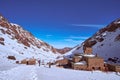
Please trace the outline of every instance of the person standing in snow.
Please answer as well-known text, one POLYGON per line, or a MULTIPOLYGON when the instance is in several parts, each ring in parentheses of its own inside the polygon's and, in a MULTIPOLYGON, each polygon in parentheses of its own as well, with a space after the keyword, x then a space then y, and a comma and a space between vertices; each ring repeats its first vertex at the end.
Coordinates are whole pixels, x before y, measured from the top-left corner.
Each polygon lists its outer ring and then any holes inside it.
POLYGON ((39 59, 38 61, 39 67, 41 62, 39 59))
POLYGON ((49 67, 50 69, 51 67, 51 62, 48 63, 49 67))

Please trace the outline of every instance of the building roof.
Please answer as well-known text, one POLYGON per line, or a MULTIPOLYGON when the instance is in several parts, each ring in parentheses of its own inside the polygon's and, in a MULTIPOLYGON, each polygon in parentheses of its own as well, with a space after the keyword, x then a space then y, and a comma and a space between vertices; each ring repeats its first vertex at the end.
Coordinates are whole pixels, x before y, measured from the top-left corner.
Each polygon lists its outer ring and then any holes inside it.
POLYGON ((87 64, 86 61, 80 61, 82 62, 73 63, 76 65, 86 65, 87 64))
POLYGON ((82 56, 77 56, 80 58, 82 58, 82 56))
POLYGON ((61 57, 56 60, 63 60, 65 58, 61 57))
POLYGON ((83 54, 84 57, 95 57, 95 55, 91 54, 83 54))

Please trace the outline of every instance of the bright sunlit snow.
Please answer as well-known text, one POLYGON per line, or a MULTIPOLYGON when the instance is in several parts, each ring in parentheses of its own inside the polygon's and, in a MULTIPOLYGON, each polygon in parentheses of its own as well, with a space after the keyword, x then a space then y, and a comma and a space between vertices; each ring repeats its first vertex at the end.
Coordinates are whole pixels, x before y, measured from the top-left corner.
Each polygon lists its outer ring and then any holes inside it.
POLYGON ((0 71, 0 80, 118 80, 120 79, 120 75, 118 75, 114 72, 109 72, 93 71, 82 71, 76 70, 66 69, 58 68, 53 66, 50 68, 48 68, 47 64, 44 68, 44 66, 40 66, 40 67, 37 65, 33 66, 35 65, 19 65, 19 66, 12 68, 8 70, 0 71))

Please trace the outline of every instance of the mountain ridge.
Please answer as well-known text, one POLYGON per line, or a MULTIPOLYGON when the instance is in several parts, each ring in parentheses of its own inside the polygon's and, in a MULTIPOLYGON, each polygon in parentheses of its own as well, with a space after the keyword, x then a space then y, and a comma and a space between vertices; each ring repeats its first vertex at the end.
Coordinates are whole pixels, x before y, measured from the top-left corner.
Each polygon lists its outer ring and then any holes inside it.
MULTIPOLYGON (((9 50, 12 51, 16 52, 18 56, 18 54, 22 54, 21 55, 27 54, 27 50, 31 55, 31 56, 28 57, 36 56, 37 57, 38 59, 41 55, 39 54, 43 54, 42 56, 45 55, 43 56, 54 57, 56 54, 56 56, 59 55, 59 54, 55 48, 47 43, 43 41, 38 39, 32 35, 33 34, 25 30, 19 25, 12 23, 11 23, 5 18, 1 15, 0 16, 0 47, 5 49, 6 51, 5 46, 6 48, 9 47, 9 50), (19 48, 21 48, 21 50, 17 49, 19 50, 17 50, 16 45, 19 48), (37 55, 38 55, 40 56, 38 58, 37 55), (32 55, 33 53, 35 55, 32 55), (16 47, 16 50, 13 49, 15 49, 16 47)), ((3 50, 0 51, 5 53, 5 51, 3 50)), ((9 52, 8 53, 9 55, 9 52)))

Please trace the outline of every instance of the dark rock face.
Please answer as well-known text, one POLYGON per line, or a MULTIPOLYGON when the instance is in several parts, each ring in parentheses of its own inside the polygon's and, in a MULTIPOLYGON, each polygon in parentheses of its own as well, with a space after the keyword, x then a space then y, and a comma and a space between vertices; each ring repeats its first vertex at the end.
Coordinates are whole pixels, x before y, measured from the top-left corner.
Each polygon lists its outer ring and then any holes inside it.
POLYGON ((4 38, 0 37, 0 43, 1 45, 5 45, 4 42, 4 38))
POLYGON ((120 33, 117 37, 116 35, 115 41, 120 41, 120 33))

